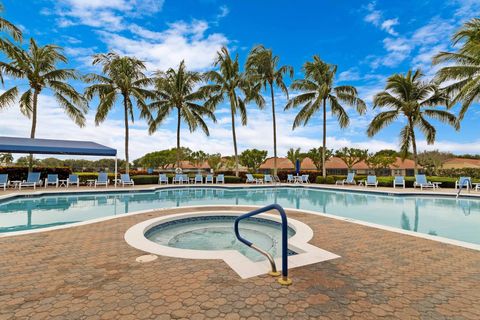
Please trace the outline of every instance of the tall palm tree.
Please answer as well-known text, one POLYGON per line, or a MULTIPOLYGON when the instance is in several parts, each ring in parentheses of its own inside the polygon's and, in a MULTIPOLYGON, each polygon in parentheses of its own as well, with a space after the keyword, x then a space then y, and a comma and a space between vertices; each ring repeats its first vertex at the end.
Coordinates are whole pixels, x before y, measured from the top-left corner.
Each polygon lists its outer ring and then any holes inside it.
POLYGON ((326 169, 325 165, 326 157, 326 130, 327 104, 329 105, 332 115, 336 116, 341 128, 348 127, 350 119, 349 116, 342 104, 353 106, 359 114, 364 114, 366 110, 366 105, 364 101, 358 97, 357 91, 355 87, 346 85, 338 86, 334 86, 334 80, 337 69, 337 66, 328 64, 321 60, 319 56, 315 55, 312 61, 306 62, 303 67, 305 78, 294 81, 291 86, 292 89, 302 92, 290 100, 285 107, 286 110, 297 106, 302 105, 301 109, 295 118, 293 125, 293 129, 303 124, 305 126, 314 114, 321 110, 323 118, 322 176, 326 178, 326 169))
POLYGON ((146 87, 152 82, 145 74, 146 68, 143 62, 133 57, 123 56, 112 52, 104 54, 97 54, 93 56, 92 65, 101 65, 103 74, 90 74, 85 77, 85 81, 92 84, 85 89, 85 96, 87 100, 91 100, 96 96, 100 97, 95 118, 95 123, 97 126, 105 120, 108 114, 114 106, 118 98, 122 99, 124 114, 125 138, 125 169, 128 174, 129 170, 129 117, 132 124, 134 121, 134 101, 140 112, 140 118, 149 118, 150 114, 147 106, 146 99, 153 97, 153 93, 146 87))
POLYGON ((177 111, 177 155, 176 159, 177 167, 180 167, 181 154, 180 139, 181 124, 182 120, 186 123, 191 133, 195 131, 199 126, 208 137, 209 131, 204 118, 209 118, 215 122, 216 118, 211 109, 199 103, 206 98, 205 91, 198 87, 203 80, 202 76, 200 73, 187 70, 183 60, 175 71, 172 67, 165 72, 159 71, 155 73, 155 99, 149 106, 150 110, 157 113, 149 120, 149 132, 152 133, 156 131, 159 126, 174 110, 177 111))
POLYGON ((426 119, 429 117, 451 125, 458 129, 458 124, 454 115, 447 111, 438 109, 436 107, 449 104, 449 98, 445 91, 440 89, 436 82, 430 82, 422 81, 422 74, 420 70, 413 72, 409 70, 406 75, 400 74, 395 74, 389 77, 384 91, 375 95, 374 100, 374 108, 383 108, 388 110, 379 113, 374 117, 367 130, 368 137, 371 137, 403 115, 407 123, 400 132, 400 141, 402 157, 406 158, 411 146, 413 150, 413 158, 415 166, 415 175, 417 172, 417 159, 416 128, 423 132, 426 137, 428 144, 434 144, 436 133, 435 127, 426 119))
POLYGON ((253 48, 249 54, 246 64, 246 72, 251 82, 261 84, 266 90, 268 85, 270 90, 272 110, 273 137, 274 153, 274 175, 277 175, 277 147, 276 124, 275 100, 274 91, 274 87, 278 87, 287 97, 289 100, 288 89, 284 82, 284 76, 287 75, 291 78, 293 78, 294 71, 292 67, 287 65, 279 66, 279 57, 274 55, 271 49, 266 49, 262 44, 253 48))
MULTIPOLYGON (((21 42, 22 40, 22 33, 20 29, 13 24, 7 20, 1 17, 0 18, 0 31, 6 32, 9 35, 16 41, 21 42)), ((0 3, 0 12, 4 12, 4 7, 2 3, 0 3)), ((4 39, 0 38, 1 43, 4 43, 4 39)))
POLYGON ((450 83, 444 88, 448 93, 453 96, 452 105, 462 101, 462 105, 458 117, 461 121, 472 103, 480 99, 480 18, 474 18, 463 25, 453 36, 452 40, 454 45, 461 42, 463 43, 457 52, 442 52, 436 55, 433 60, 433 64, 446 63, 455 63, 439 70, 436 76, 436 80, 440 82, 449 81, 450 83))
POLYGON ((259 93, 258 87, 253 86, 247 80, 245 76, 239 69, 238 54, 232 59, 227 48, 223 47, 218 53, 214 61, 214 65, 219 70, 212 70, 205 73, 205 79, 211 83, 202 88, 209 97, 206 103, 207 107, 212 110, 225 100, 228 100, 230 105, 231 123, 234 149, 235 171, 237 178, 239 174, 239 161, 237 143, 235 121, 235 117, 239 112, 241 119, 242 126, 247 124, 247 117, 246 104, 250 101, 254 101, 262 108, 264 104, 263 99, 259 93))
MULTIPOLYGON (((38 101, 38 97, 43 90, 47 88, 53 92, 53 96, 66 113, 78 126, 83 127, 85 124, 85 114, 88 109, 87 103, 81 94, 65 81, 71 79, 73 80, 81 78, 76 71, 72 69, 63 69, 57 68, 57 64, 62 62, 67 63, 67 59, 63 52, 62 48, 55 45, 38 46, 34 39, 30 39, 28 50, 22 48, 11 43, 3 50, 9 61, 7 62, 0 61, 0 74, 5 74, 18 79, 22 79, 28 81, 28 89, 20 97, 20 111, 27 117, 32 119, 30 137, 35 138, 37 122, 38 101)), ((14 86, 0 95, 0 109, 7 107, 15 102, 19 93, 19 86, 14 86)), ((32 156, 30 156, 29 168, 31 169, 33 162, 32 156)))

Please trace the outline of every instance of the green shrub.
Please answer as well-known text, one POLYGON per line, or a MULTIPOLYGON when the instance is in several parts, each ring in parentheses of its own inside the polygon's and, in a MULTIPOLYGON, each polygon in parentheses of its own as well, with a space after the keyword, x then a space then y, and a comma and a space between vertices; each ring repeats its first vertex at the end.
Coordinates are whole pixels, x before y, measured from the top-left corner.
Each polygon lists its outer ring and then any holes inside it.
MULTIPOLYGON (((28 167, 21 167, 14 166, 10 167, 0 167, 0 174, 8 174, 8 180, 12 181, 16 180, 21 181, 26 179, 28 174, 28 167)), ((41 173, 41 179, 45 179, 48 174, 58 174, 59 179, 66 179, 71 172, 70 168, 66 167, 34 167, 32 171, 41 173)))
POLYGON ((136 175, 131 177, 131 179, 134 181, 135 185, 155 184, 158 184, 158 175, 136 175))
POLYGON ((225 179, 225 183, 241 183, 245 182, 245 179, 240 178, 242 177, 230 176, 226 176, 224 177, 225 179))

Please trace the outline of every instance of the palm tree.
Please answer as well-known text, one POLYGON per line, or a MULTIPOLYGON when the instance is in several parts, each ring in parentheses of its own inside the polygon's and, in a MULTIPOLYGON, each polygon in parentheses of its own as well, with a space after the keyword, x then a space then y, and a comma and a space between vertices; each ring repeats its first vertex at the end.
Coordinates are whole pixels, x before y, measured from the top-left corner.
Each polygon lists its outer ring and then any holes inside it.
POLYGON ((264 46, 260 45, 253 48, 249 54, 246 64, 246 72, 250 80, 254 83, 261 84, 265 89, 270 88, 272 111, 273 134, 274 154, 274 175, 277 175, 277 147, 276 124, 275 99, 274 96, 274 86, 278 87, 281 91, 285 93, 289 100, 288 90, 283 79, 284 75, 289 75, 290 78, 293 78, 294 71, 292 67, 287 65, 279 66, 279 57, 273 55, 272 49, 266 49, 264 46))
POLYGON ((301 163, 303 160, 306 156, 305 154, 301 152, 301 148, 293 149, 295 148, 290 148, 287 152, 287 159, 289 159, 295 167, 296 161, 297 160, 299 160, 301 163))
POLYGON ((465 114, 472 103, 480 99, 480 18, 473 18, 455 33, 452 39, 454 45, 463 41, 463 45, 459 48, 458 52, 442 52, 436 55, 433 60, 433 64, 446 63, 454 63, 454 65, 445 67, 439 70, 436 76, 436 80, 440 82, 449 81, 450 83, 444 88, 448 93, 453 96, 452 105, 462 101, 461 109, 459 113, 458 120, 462 120, 465 114))
MULTIPOLYGON (((0 74, 6 74, 14 78, 27 80, 29 89, 24 92, 20 97, 20 111, 27 117, 32 119, 30 137, 35 138, 37 122, 38 101, 38 97, 43 90, 47 88, 53 92, 53 96, 66 113, 78 126, 83 127, 85 124, 85 114, 88 109, 87 103, 81 94, 76 91, 66 80, 71 79, 79 79, 78 73, 72 69, 60 69, 56 67, 59 62, 67 63, 67 57, 62 53, 63 49, 55 45, 38 46, 34 39, 30 39, 28 51, 11 43, 6 47, 2 47, 6 57, 11 61, 7 62, 0 61, 0 74)), ((0 109, 7 107, 15 102, 19 93, 19 86, 14 86, 0 95, 0 109)), ((30 156, 29 168, 31 169, 33 164, 33 159, 31 154, 30 156)))
POLYGON ((146 88, 152 81, 145 74, 146 68, 143 62, 133 57, 123 56, 111 52, 106 54, 97 54, 93 56, 93 65, 101 65, 102 69, 103 75, 95 74, 90 74, 85 77, 85 82, 94 83, 85 89, 85 96, 87 100, 91 100, 96 96, 100 97, 95 118, 95 123, 97 126, 105 120, 108 114, 114 106, 118 98, 122 98, 124 113, 125 139, 125 169, 128 174, 129 170, 129 119, 134 123, 134 109, 133 100, 140 111, 140 118, 149 118, 150 116, 146 100, 153 97, 153 93, 146 88))
POLYGON ((436 82, 428 82, 422 81, 422 74, 420 70, 413 72, 409 70, 406 75, 400 74, 395 74, 389 77, 384 91, 375 95, 374 100, 374 108, 384 108, 389 110, 381 112, 374 117, 367 130, 368 137, 371 137, 390 124, 402 115, 406 120, 406 124, 400 132, 400 137, 401 153, 403 158, 407 157, 410 147, 413 149, 413 158, 415 166, 415 175, 417 172, 417 159, 416 128, 420 129, 426 137, 428 144, 434 144, 436 133, 435 127, 426 119, 429 117, 451 125, 458 129, 456 117, 448 111, 436 109, 436 107, 449 104, 448 96, 444 90, 441 90, 436 82))
POLYGON ((234 150, 235 172, 236 176, 239 177, 239 162, 235 124, 235 117, 239 112, 241 119, 242 126, 247 124, 247 117, 246 104, 250 101, 255 101, 262 108, 264 104, 263 99, 259 93, 258 87, 253 86, 249 83, 244 75, 239 69, 238 54, 233 60, 227 48, 223 47, 217 54, 213 65, 219 69, 205 72, 205 79, 211 83, 202 88, 209 97, 206 106, 213 110, 216 106, 225 100, 229 100, 230 106, 231 122, 234 150))
POLYGON ((306 62, 303 67, 305 75, 305 79, 295 80, 292 84, 290 88, 303 92, 289 100, 285 108, 286 110, 302 104, 302 108, 294 119, 293 128, 294 129, 302 124, 305 126, 316 112, 322 111, 323 119, 322 175, 326 178, 326 169, 325 165, 326 157, 326 125, 327 103, 330 107, 332 114, 337 117, 340 127, 343 128, 348 127, 350 119, 342 103, 347 105, 354 106, 359 114, 365 113, 366 109, 366 105, 364 101, 358 97, 356 87, 345 85, 334 87, 334 80, 337 69, 336 65, 331 65, 322 61, 319 56, 315 55, 312 61, 306 62))
MULTIPOLYGON (((0 18, 0 31, 6 32, 9 35, 16 41, 21 42, 22 40, 22 33, 20 29, 13 24, 7 20, 1 17, 0 18)), ((2 3, 0 3, 0 12, 4 12, 4 7, 2 3)), ((0 38, 1 44, 5 43, 4 39, 0 38)))
POLYGON ((155 99, 149 106, 150 110, 156 112, 156 116, 151 118, 149 122, 149 133, 155 132, 161 123, 169 116, 172 111, 177 110, 177 167, 180 167, 181 154, 180 139, 181 121, 183 120, 189 128, 190 132, 194 132, 199 126, 208 137, 209 131, 204 118, 209 118, 215 122, 216 118, 211 109, 198 103, 206 98, 205 92, 199 85, 203 80, 202 76, 200 73, 187 70, 183 60, 179 65, 177 70, 170 68, 165 72, 159 71, 155 73, 155 99))

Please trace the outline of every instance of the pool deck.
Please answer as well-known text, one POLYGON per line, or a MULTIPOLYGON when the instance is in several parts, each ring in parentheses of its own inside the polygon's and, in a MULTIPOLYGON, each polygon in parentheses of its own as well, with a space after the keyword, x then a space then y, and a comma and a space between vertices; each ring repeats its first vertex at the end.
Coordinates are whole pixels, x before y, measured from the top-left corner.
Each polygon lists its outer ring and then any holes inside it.
MULTIPOLYGON (((157 216, 186 212, 183 207, 127 216, 77 227, 17 236, 0 238, 0 319, 254 319, 373 319, 377 318, 424 319, 480 319, 480 253, 474 250, 325 217, 288 210, 288 215, 309 225, 314 230, 314 236, 310 243, 341 256, 337 259, 292 269, 290 273, 294 285, 282 288, 272 277, 264 276, 242 279, 221 260, 191 260, 160 256, 152 262, 140 263, 134 260, 145 253, 129 246, 124 240, 124 234, 132 225, 157 216)), ((198 207, 195 211, 212 211, 210 207, 198 207)), ((246 210, 250 207, 239 207, 246 210)))

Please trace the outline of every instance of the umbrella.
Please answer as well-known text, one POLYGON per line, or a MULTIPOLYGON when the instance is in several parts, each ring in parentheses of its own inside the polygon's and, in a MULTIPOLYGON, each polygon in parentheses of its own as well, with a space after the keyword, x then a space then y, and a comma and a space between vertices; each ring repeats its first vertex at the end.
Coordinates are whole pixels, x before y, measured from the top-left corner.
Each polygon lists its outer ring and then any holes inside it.
POLYGON ((300 165, 300 160, 298 159, 297 158, 295 167, 296 173, 296 175, 299 175, 300 169, 301 163, 300 165))

